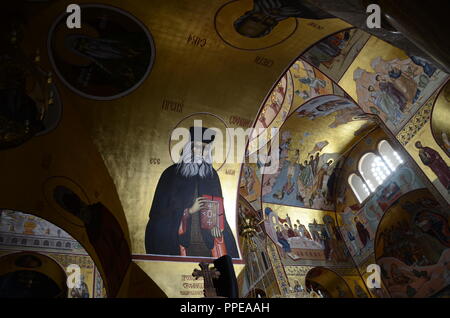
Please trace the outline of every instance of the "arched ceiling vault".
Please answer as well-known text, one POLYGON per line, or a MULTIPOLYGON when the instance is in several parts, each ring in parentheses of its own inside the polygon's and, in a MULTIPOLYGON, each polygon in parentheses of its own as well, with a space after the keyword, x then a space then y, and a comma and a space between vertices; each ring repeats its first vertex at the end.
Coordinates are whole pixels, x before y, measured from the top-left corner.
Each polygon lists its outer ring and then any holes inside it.
MULTIPOLYGON (((374 125, 374 117, 380 118, 395 135, 410 118, 405 110, 398 114, 399 118, 392 118, 389 112, 373 106, 374 97, 367 93, 369 84, 375 85, 376 73, 390 74, 392 65, 405 72, 409 66, 420 83, 425 64, 415 64, 401 51, 360 31, 351 30, 348 23, 335 18, 319 20, 287 18, 283 20, 265 37, 251 39, 238 34, 230 26, 234 20, 253 7, 253 0, 223 2, 219 1, 157 0, 150 2, 138 1, 100 0, 103 4, 119 8, 142 23, 152 36, 155 50, 153 66, 144 81, 133 91, 119 98, 107 101, 83 97, 67 87, 57 74, 53 77, 63 105, 62 118, 57 128, 45 136, 40 136, 15 149, 4 151, 0 157, 3 184, 0 207, 33 212, 60 226, 89 247, 85 232, 69 222, 45 201, 41 185, 50 177, 59 176, 73 180, 83 188, 92 203, 100 201, 109 208, 119 223, 137 263, 127 273, 125 285, 144 276, 143 272, 154 280, 167 295, 179 296, 179 282, 166 280, 169 275, 190 274, 194 265, 180 261, 158 262, 145 256, 144 236, 154 193, 160 175, 172 162, 169 152, 170 132, 186 117, 199 112, 211 113, 219 117, 230 127, 258 125, 262 113, 274 127, 282 127, 280 139, 287 128, 297 131, 291 143, 298 146, 287 156, 296 156, 295 150, 300 149, 298 160, 306 159, 311 154, 324 154, 321 164, 338 157, 360 140, 374 125), (338 105, 332 112, 327 112, 325 102, 338 105), (271 113, 269 108, 279 103, 280 108, 271 113), (302 139, 309 141, 301 147, 302 139), (284 90, 277 96, 276 89, 284 90), (319 105, 324 109, 317 112, 319 105)), ((24 30, 23 49, 29 54, 39 50, 41 68, 55 72, 48 50, 51 40, 49 30, 71 1, 58 1, 50 3, 29 18, 24 30)), ((223 189, 228 222, 237 238, 235 213, 241 168, 240 164, 228 162, 219 172, 223 189)), ((412 115, 446 79, 447 75, 441 71, 430 75, 420 89, 419 99, 404 104, 412 115)), ((403 86, 406 94, 412 93, 407 82, 403 86)), ((80 0, 80 6, 91 2, 80 0)), ((266 191, 261 183, 259 193, 266 191)))

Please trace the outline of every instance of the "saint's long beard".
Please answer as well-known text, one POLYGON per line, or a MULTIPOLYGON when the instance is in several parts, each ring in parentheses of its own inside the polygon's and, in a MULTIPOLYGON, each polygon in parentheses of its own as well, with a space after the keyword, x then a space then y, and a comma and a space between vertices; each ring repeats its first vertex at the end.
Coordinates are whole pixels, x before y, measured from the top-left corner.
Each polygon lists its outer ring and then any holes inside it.
POLYGON ((211 152, 208 152, 205 157, 197 155, 192 156, 191 143, 189 143, 184 147, 182 155, 179 162, 177 166, 177 172, 183 176, 189 178, 189 177, 200 176, 202 179, 213 175, 213 171, 211 156, 211 152))

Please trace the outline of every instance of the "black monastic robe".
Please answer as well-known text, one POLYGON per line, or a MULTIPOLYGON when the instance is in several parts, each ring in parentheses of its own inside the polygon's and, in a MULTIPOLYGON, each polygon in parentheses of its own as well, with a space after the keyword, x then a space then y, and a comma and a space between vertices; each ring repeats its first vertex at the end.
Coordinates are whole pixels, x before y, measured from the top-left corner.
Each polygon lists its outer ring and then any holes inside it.
MULTIPOLYGON (((177 163, 168 168, 162 173, 155 192, 152 205, 150 212, 150 218, 146 228, 145 241, 146 250, 147 254, 170 255, 180 255, 180 245, 188 249, 191 236, 191 226, 188 226, 186 231, 183 235, 179 235, 178 232, 184 211, 192 206, 195 200, 199 196, 206 195, 222 197, 222 192, 219 178, 217 173, 214 169, 212 175, 204 178, 199 176, 189 177, 185 177, 177 172, 177 163)), ((229 226, 225 218, 223 235, 228 255, 234 258, 239 258, 237 247, 233 235, 229 226)), ((205 244, 210 251, 214 246, 214 238, 209 230, 205 230, 201 229, 201 235, 205 244)), ((203 256, 211 258, 211 254, 203 256)))

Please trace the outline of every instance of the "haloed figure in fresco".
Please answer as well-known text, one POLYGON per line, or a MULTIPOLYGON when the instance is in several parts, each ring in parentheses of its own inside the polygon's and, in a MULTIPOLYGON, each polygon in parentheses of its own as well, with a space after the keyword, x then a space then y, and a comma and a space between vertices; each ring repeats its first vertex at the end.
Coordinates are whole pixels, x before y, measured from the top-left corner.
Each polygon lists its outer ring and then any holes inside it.
POLYGON ((423 164, 429 167, 434 173, 438 178, 441 183, 446 189, 448 191, 450 191, 450 169, 437 151, 429 147, 424 147, 419 140, 415 144, 416 148, 419 149, 419 156, 423 164))
POLYGON ((190 140, 184 147, 179 162, 169 167, 162 173, 156 189, 150 213, 150 219, 147 225, 145 237, 146 253, 151 254, 204 257, 212 257, 217 258, 227 254, 234 258, 239 258, 237 247, 232 233, 225 217, 221 185, 219 177, 212 164, 211 144, 214 140, 215 134, 213 130, 199 127, 190 127, 190 140))
POLYGON ((253 38, 259 38, 268 35, 278 24, 280 22, 291 17, 309 19, 321 19, 332 18, 334 17, 318 9, 313 7, 301 0, 254 0, 254 5, 252 10, 246 12, 234 22, 234 27, 237 32, 246 37, 253 38))

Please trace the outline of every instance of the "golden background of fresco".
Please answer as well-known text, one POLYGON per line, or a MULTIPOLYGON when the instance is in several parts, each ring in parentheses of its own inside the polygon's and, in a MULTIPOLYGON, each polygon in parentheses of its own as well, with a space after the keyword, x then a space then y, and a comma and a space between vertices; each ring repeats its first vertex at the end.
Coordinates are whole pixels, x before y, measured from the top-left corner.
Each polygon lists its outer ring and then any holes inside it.
MULTIPOLYGON (((144 235, 154 191, 161 173, 172 164, 168 149, 168 139, 172 130, 181 119, 195 112, 210 112, 219 116, 229 124, 229 116, 236 116, 252 120, 256 115, 268 92, 288 65, 305 49, 327 35, 348 27, 348 23, 335 19, 326 21, 319 30, 300 20, 299 27, 293 36, 279 45, 265 50, 252 52, 235 49, 222 42, 215 30, 212 18, 224 1, 173 1, 161 0, 153 1, 151 10, 143 1, 114 1, 97 1, 122 8, 144 23, 151 32, 156 48, 156 59, 150 74, 143 84, 132 93, 122 98, 106 102, 86 99, 77 95, 64 86, 55 78, 63 100, 70 100, 72 105, 79 111, 83 126, 91 136, 112 178, 122 205, 130 235, 131 246, 133 254, 144 254, 144 235), (183 103, 183 113, 175 113, 162 110, 163 99, 183 103), (203 49, 186 43, 190 34, 207 39, 207 44, 203 49), (273 66, 269 69, 253 62, 258 55, 274 60, 273 66), (150 165, 151 158, 160 159, 160 165, 150 165), (211 80, 216 77, 221 84, 211 80), (236 87, 244 88, 236 91, 236 87)), ((219 172, 225 203, 226 217, 236 238, 236 222, 235 213, 240 164, 226 163, 219 172), (234 175, 224 173, 230 169, 235 171, 234 175)), ((34 27, 30 46, 38 47, 42 53, 47 52, 44 39, 55 18, 63 12, 70 1, 58 1, 29 23, 34 27)), ((191 264, 150 262, 141 267, 171 296, 172 282, 161 271, 169 270, 173 273, 182 268, 186 271, 192 269, 191 264)), ((47 55, 42 54, 42 65, 51 70, 47 55)), ((90 3, 86 0, 80 0, 77 4, 90 3)))
POLYGON ((439 144, 443 145, 442 133, 446 133, 448 138, 450 138, 450 81, 447 82, 442 89, 439 94, 435 102, 432 114, 432 119, 431 123, 434 136, 439 144))
POLYGON ((450 166, 450 159, 438 144, 435 140, 431 131, 431 127, 430 122, 427 122, 423 128, 413 137, 405 147, 408 152, 411 156, 417 163, 424 173, 446 200, 450 203, 450 196, 447 191, 444 187, 439 181, 435 173, 431 169, 431 168, 423 164, 419 156, 419 150, 415 146, 416 141, 420 141, 424 147, 429 147, 437 151, 442 158, 447 164, 447 166, 450 166))
POLYGON ((324 141, 328 141, 328 145, 320 151, 320 154, 328 153, 329 154, 341 154, 346 152, 347 148, 354 144, 355 141, 361 139, 367 132, 363 133, 362 136, 355 136, 354 132, 361 128, 368 120, 364 120, 352 121, 334 128, 329 128, 329 126, 335 119, 337 113, 333 113, 327 116, 319 117, 311 120, 306 117, 299 117, 295 111, 286 121, 280 131, 281 136, 284 131, 290 131, 292 140, 290 149, 289 158, 291 160, 295 153, 296 148, 300 150, 299 163, 303 163, 305 160, 309 160, 310 153, 318 142, 324 141), (311 135, 307 137, 303 137, 305 132, 309 132, 311 135))
POLYGON ((402 59, 409 57, 401 50, 375 37, 371 36, 364 47, 356 57, 339 82, 339 84, 344 90, 348 94, 357 102, 358 100, 356 93, 356 84, 353 78, 354 71, 359 68, 372 72, 374 71, 371 66, 371 61, 378 56, 385 60, 389 60, 397 58, 402 59))
MULTIPOLYGON (((161 173, 172 164, 169 154, 169 138, 171 131, 184 117, 197 112, 209 112, 221 117, 231 128, 229 117, 235 116, 254 121, 261 106, 280 77, 306 49, 328 35, 349 27, 348 23, 335 19, 314 22, 323 29, 307 24, 308 20, 299 19, 299 27, 293 36, 282 43, 267 49, 256 51, 240 50, 229 46, 222 41, 214 28, 213 17, 224 1, 153 0, 151 10, 145 1, 101 0, 97 2, 119 7, 133 15, 147 26, 151 33, 156 47, 156 60, 150 74, 140 87, 127 96, 108 102, 91 100, 78 96, 63 85, 55 75, 54 79, 64 102, 63 118, 57 129, 45 136, 35 138, 21 148, 10 150, 0 159, 0 163, 14 161, 17 167, 27 167, 3 176, 5 180, 28 180, 18 186, 10 184, 4 193, 4 207, 36 213, 62 228, 80 241, 98 265, 98 260, 84 229, 78 228, 56 213, 53 207, 42 200, 42 183, 50 174, 74 177, 92 198, 108 206, 120 223, 134 254, 144 254, 144 233, 154 192, 161 173), (175 101, 183 104, 183 113, 176 113, 162 110, 163 100, 175 101), (191 34, 207 40, 204 48, 190 45, 187 40, 191 34), (273 60, 273 66, 269 68, 253 63, 258 56, 273 60), (48 154, 53 158, 51 169, 47 170, 41 167, 48 154), (31 154, 40 154, 35 160, 37 164, 29 165, 31 154), (151 165, 151 159, 160 159, 160 165, 151 165), (24 191, 30 196, 28 202, 23 202, 24 191), (81 151, 82 160, 74 162, 73 158, 78 158, 81 151)), ((42 68, 52 70, 47 54, 46 40, 50 26, 71 1, 65 0, 56 2, 29 21, 24 47, 31 56, 39 47, 42 68)), ((358 67, 371 71, 370 60, 379 56, 386 60, 407 57, 403 52, 372 36, 340 80, 339 85, 356 100, 356 93, 353 72, 358 67)), ((174 276, 192 273, 195 263, 144 261, 134 262, 155 281, 169 297, 179 297, 180 281, 174 276)), ((227 162, 219 172, 224 196, 228 222, 237 241, 235 212, 241 164, 227 162)), ((328 140, 330 144, 323 150, 327 153, 343 153, 355 139, 353 133, 363 122, 356 121, 332 130, 332 136, 318 134, 317 140, 307 142, 304 151, 309 152, 317 141, 328 140)), ((336 218, 336 213, 264 203, 282 215, 289 212, 292 220, 299 220, 305 225, 328 214, 336 218)), ((408 145, 407 150, 432 181, 437 179, 430 169, 421 164, 417 150, 411 147, 417 139, 436 150, 449 162, 442 150, 434 140, 428 123, 408 145)), ((300 124, 304 130, 329 126, 334 115, 311 121, 305 117, 300 122, 291 119, 282 129, 295 128, 300 124)), ((316 76, 327 81, 328 85, 321 93, 332 93, 331 81, 316 71, 316 76)), ((295 94, 291 112, 305 101, 295 94)), ((286 21, 278 26, 273 32, 283 32, 292 22, 286 21)), ((294 79, 294 90, 305 88, 294 79)), ((448 121, 436 124, 437 127, 448 127, 448 121)), ((235 264, 237 276, 244 266, 235 264)), ((304 72, 292 71, 292 75, 303 76, 304 72)), ((90 3, 90 0, 79 0, 77 4, 90 3)), ((293 149, 300 149, 294 138, 293 149)))
MULTIPOLYGON (((254 118, 267 93, 285 66, 307 47, 328 34, 346 27, 344 21, 327 21, 323 30, 317 30, 303 23, 294 36, 277 46, 264 50, 263 55, 275 59, 274 66, 270 70, 250 62, 262 53, 241 51, 226 45, 218 37, 210 20, 222 2, 217 0, 214 5, 209 1, 160 1, 155 2, 152 10, 147 10, 143 1, 130 1, 124 6, 122 1, 111 1, 107 3, 123 8, 135 16, 147 26, 153 36, 156 48, 156 60, 148 79, 130 95, 107 103, 84 99, 62 87, 62 96, 74 101, 82 115, 83 121, 105 161, 116 186, 126 217, 131 237, 132 252, 139 254, 144 253, 144 234, 154 191, 160 175, 171 163, 168 148, 168 136, 179 121, 187 115, 197 112, 212 112, 228 122, 228 117, 237 115, 244 118, 254 118), (162 111, 162 103, 164 99, 184 102, 183 114, 162 111), (194 34, 207 39, 206 47, 202 48, 186 45, 189 34, 194 34), (150 158, 159 158, 162 163, 157 166, 150 164, 150 158), (220 77, 221 86, 210 79, 220 77), (236 86, 245 87, 245 90, 235 91, 236 86), (176 72, 172 72, 175 64, 176 72)), ((238 185, 239 164, 226 164, 219 172, 223 191, 228 222, 236 238, 235 223, 236 189, 238 185), (234 176, 224 174, 227 169, 237 170, 234 176)), ((68 1, 63 1, 53 6, 46 14, 55 16, 58 11, 62 11, 68 1)), ((80 4, 89 2, 80 0, 80 4)))

